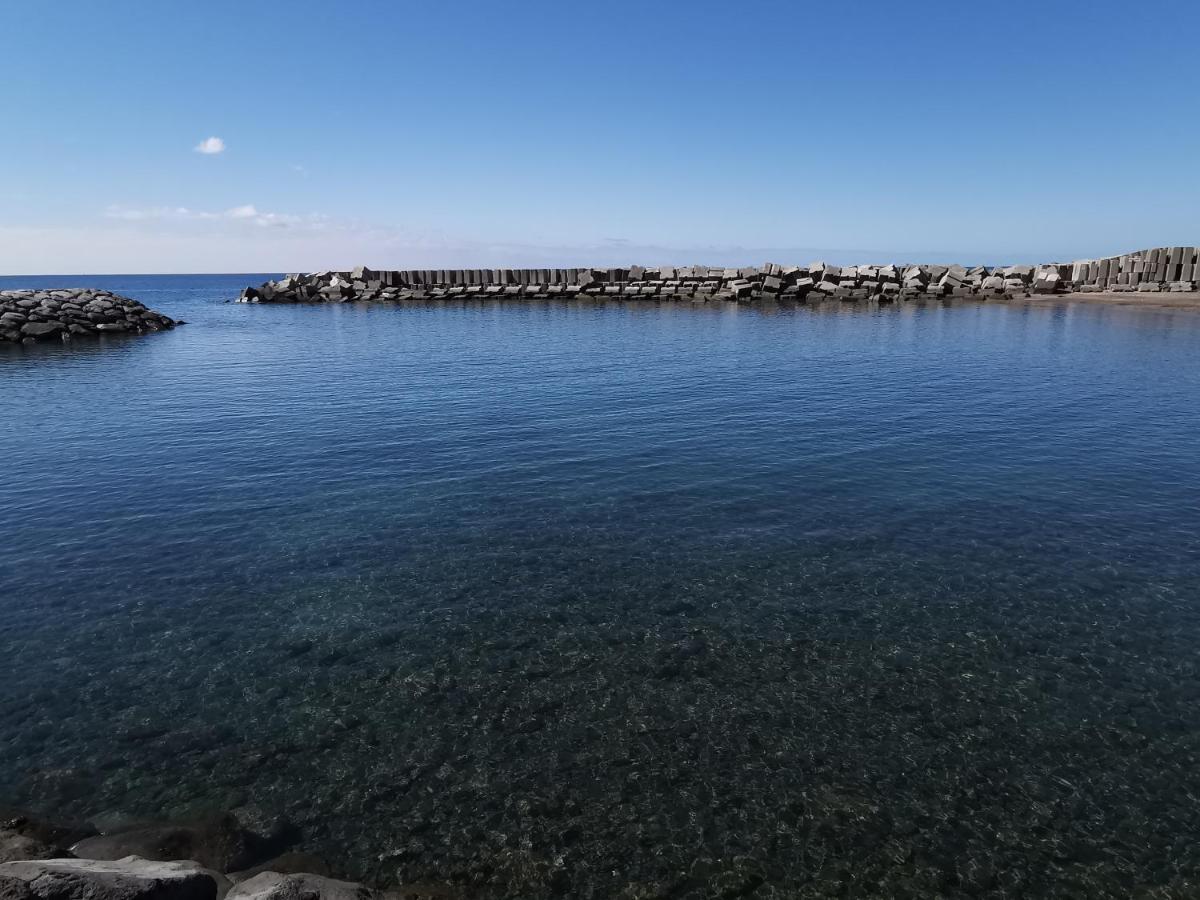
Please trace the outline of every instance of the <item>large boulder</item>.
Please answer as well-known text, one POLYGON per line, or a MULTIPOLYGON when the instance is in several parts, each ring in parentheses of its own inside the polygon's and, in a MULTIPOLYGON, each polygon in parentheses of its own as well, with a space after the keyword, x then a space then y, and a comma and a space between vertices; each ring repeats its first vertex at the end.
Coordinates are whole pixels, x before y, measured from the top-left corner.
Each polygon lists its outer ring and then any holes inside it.
POLYGON ((0 829, 0 863, 19 860, 29 860, 46 859, 63 855, 60 851, 52 845, 8 829, 0 829))
POLYGON ((283 834, 258 835, 250 832, 234 813, 216 816, 192 825, 155 825, 86 838, 71 847, 71 852, 77 857, 100 860, 117 860, 132 855, 151 860, 194 860, 206 867, 222 872, 243 870, 279 851, 283 834))
POLYGON ((227 873, 230 881, 236 884, 250 879, 265 872, 270 872, 283 875, 294 874, 308 874, 320 876, 329 876, 333 875, 324 859, 302 851, 289 851, 251 868, 243 871, 227 873))
POLYGON ((79 859, 58 859, 17 861, 0 864, 0 898, 7 900, 216 900, 228 886, 223 876, 207 870, 193 862, 164 862, 147 860, 131 856, 120 860, 106 861, 79 859))
POLYGON ((59 322, 55 321, 47 321, 45 322, 28 322, 22 326, 20 330, 23 336, 39 339, 65 330, 65 326, 59 322))
POLYGON ((234 886, 225 900, 379 900, 379 894, 359 883, 343 881, 311 874, 282 874, 274 872, 264 872, 234 886))
POLYGON ((68 847, 83 838, 95 833, 95 829, 84 826, 49 823, 22 811, 0 807, 0 863, 17 860, 34 860, 69 856, 68 847))

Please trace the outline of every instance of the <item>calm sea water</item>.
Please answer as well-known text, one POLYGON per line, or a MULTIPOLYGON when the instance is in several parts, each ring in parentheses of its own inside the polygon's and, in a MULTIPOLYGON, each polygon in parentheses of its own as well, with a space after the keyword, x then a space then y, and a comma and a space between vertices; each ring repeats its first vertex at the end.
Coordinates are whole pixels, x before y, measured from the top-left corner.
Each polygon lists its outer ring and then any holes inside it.
POLYGON ((73 816, 164 818, 248 802, 287 814, 312 848, 349 876, 471 885, 481 896, 688 897, 864 895, 1126 896, 1141 889, 1182 896, 1200 876, 1200 315, 1082 305, 763 309, 557 303, 278 307, 223 304, 257 276, 0 279, 0 287, 79 284, 107 286, 191 323, 170 333, 58 347, 0 348, 0 799, 73 816))

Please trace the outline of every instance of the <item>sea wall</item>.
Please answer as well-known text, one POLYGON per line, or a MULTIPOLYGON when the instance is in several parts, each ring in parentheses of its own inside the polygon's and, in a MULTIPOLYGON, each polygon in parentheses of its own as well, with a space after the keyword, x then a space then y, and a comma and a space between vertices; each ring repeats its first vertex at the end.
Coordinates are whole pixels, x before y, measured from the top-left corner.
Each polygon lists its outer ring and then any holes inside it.
POLYGON ((141 334, 171 328, 180 323, 152 310, 135 300, 105 291, 89 289, 61 289, 57 290, 18 290, 0 291, 0 342, 31 343, 46 341, 61 341, 118 333, 141 334))
POLYGON ((462 296, 506 298, 571 296, 640 297, 679 300, 803 300, 812 296, 856 300, 903 300, 927 297, 1006 296, 1073 291, 1191 291, 1200 277, 1199 248, 1156 248, 1099 260, 1001 267, 905 264, 837 266, 818 261, 807 266, 785 266, 769 262, 760 267, 720 268, 706 266, 674 267, 408 270, 375 270, 363 267, 347 272, 296 274, 241 291, 239 302, 314 302, 387 301, 462 296))

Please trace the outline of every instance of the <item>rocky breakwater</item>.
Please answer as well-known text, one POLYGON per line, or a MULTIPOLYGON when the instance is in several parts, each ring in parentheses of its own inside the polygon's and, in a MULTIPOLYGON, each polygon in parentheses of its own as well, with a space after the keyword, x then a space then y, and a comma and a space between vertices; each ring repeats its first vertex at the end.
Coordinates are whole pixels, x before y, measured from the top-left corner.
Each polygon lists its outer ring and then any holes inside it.
POLYGON ((615 268, 424 270, 378 271, 360 267, 352 271, 286 275, 283 279, 244 289, 237 301, 251 303, 435 300, 454 297, 507 300, 588 297, 618 300, 713 301, 762 302, 830 299, 891 301, 952 296, 984 296, 1025 295, 1033 290, 1048 292, 1058 290, 1071 266, 1015 266, 999 268, 928 265, 867 265, 843 267, 818 261, 803 267, 767 263, 760 267, 722 268, 704 266, 615 268))
POLYGON ((182 323, 149 309, 138 301, 102 290, 86 289, 57 289, 53 290, 18 290, 0 291, 0 342, 33 343, 48 341, 67 341, 77 337, 91 337, 109 334, 140 334, 168 329, 182 323))
POLYGON ((1200 247, 1153 248, 1101 260, 996 267, 922 264, 875 264, 839 266, 819 261, 801 267, 769 263, 752 267, 670 266, 614 268, 375 270, 363 267, 348 271, 295 274, 243 290, 237 300, 250 303, 436 300, 453 297, 507 300, 567 297, 694 302, 717 301, 758 302, 830 300, 890 302, 955 297, 983 299, 1084 291, 1192 291, 1200 279, 1200 247))

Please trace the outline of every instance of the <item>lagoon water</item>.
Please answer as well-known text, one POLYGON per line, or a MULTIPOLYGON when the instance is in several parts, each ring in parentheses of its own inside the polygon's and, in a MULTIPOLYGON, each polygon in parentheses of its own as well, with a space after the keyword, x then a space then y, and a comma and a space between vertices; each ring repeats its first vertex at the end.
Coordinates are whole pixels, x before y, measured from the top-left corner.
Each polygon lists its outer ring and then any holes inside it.
POLYGON ((466 885, 483 897, 931 896, 1127 896, 1143 888, 1181 895, 1200 877, 1200 314, 1062 303, 769 309, 579 303, 248 306, 221 302, 268 276, 0 278, 0 287, 98 284, 190 323, 167 334, 0 350, 0 802, 101 821, 177 818, 248 802, 289 816, 310 848, 353 877, 466 885))

